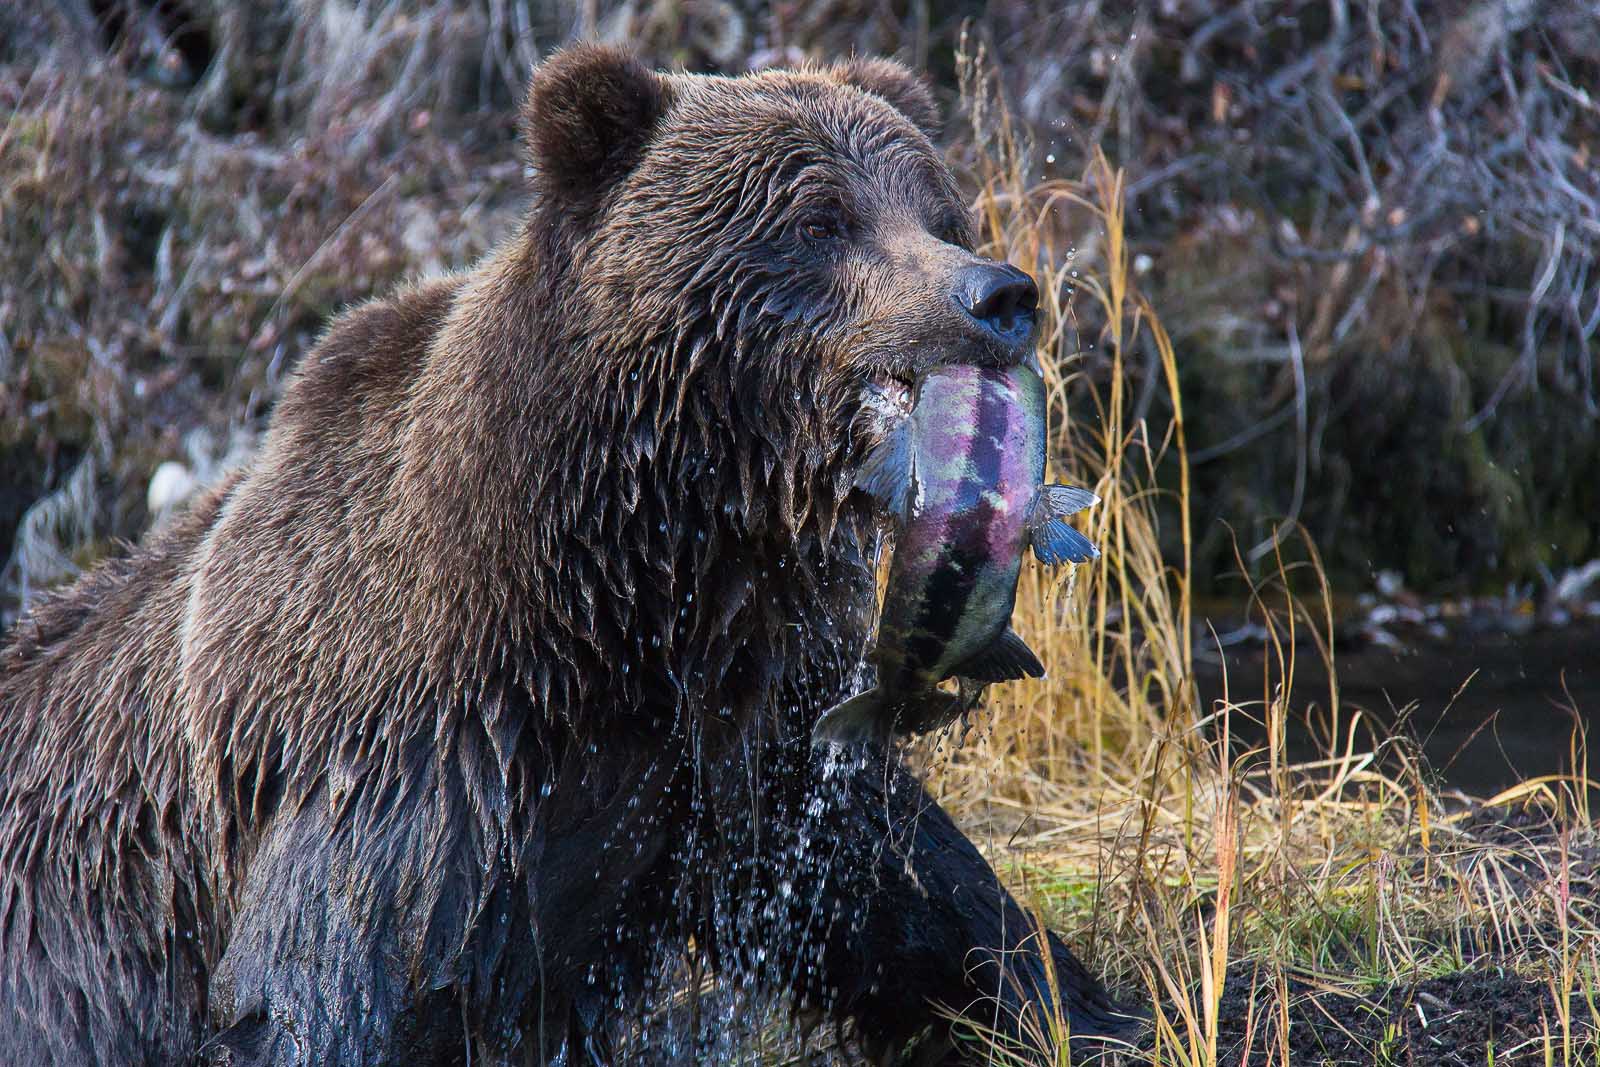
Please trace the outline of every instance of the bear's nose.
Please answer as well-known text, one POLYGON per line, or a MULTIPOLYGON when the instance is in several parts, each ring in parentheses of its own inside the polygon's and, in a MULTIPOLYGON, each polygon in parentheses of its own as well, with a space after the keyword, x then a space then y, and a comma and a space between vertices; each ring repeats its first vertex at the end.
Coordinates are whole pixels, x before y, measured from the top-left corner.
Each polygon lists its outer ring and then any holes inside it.
POLYGON ((1028 341, 1033 335, 1038 294, 1034 281, 1025 273, 1011 265, 986 263, 967 267, 958 272, 953 296, 957 304, 979 324, 1004 342, 1018 344, 1028 341))

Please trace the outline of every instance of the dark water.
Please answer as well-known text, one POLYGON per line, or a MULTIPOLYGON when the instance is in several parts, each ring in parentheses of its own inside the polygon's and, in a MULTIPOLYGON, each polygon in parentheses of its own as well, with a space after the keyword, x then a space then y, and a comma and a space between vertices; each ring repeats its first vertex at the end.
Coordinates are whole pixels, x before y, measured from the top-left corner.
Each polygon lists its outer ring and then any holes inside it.
MULTIPOLYGON (((1532 776, 1571 772, 1574 726, 1587 725, 1591 776, 1600 773, 1600 723, 1590 723, 1600 711, 1600 622, 1589 620, 1513 634, 1502 628, 1461 629, 1442 638, 1420 636, 1398 648, 1351 640, 1335 647, 1343 722, 1354 707, 1372 716, 1368 732, 1358 733, 1358 746, 1396 735, 1414 739, 1444 786, 1484 797, 1532 776)), ((1313 648, 1307 646, 1297 656, 1286 739, 1290 759, 1314 759, 1325 755, 1329 693, 1327 672, 1313 648), (1308 719, 1304 710, 1314 703, 1322 711, 1308 719)), ((1261 699, 1263 651, 1256 643, 1226 649, 1226 667, 1231 697, 1236 703, 1261 699)), ((1222 694, 1222 667, 1213 661, 1197 671, 1204 708, 1222 694)), ((1265 744, 1265 729, 1235 717, 1231 728, 1247 744, 1265 744)), ((1259 703, 1250 712, 1259 719, 1259 703)))

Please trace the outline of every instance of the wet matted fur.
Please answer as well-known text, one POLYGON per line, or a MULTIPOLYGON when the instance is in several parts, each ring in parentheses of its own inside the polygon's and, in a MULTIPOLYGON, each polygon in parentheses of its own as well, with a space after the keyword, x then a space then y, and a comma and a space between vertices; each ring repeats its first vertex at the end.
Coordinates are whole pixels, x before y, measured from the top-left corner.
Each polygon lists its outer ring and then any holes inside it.
MULTIPOLYGON (((971 844, 888 752, 833 770, 809 746, 813 719, 854 685, 871 613, 873 518, 851 490, 863 389, 943 359, 1012 359, 950 301, 951 273, 975 263, 967 213, 929 135, 938 115, 924 87, 901 67, 879 60, 729 79, 652 73, 624 54, 586 45, 558 55, 536 72, 521 121, 535 194, 523 228, 474 270, 420 284, 342 315, 295 372, 257 457, 163 532, 35 606, 0 653, 0 1061, 18 1064, 175 1064, 206 1057, 239 1064, 522 1063, 583 1055, 604 1061, 663 959, 692 941, 712 967, 841 1022, 873 1050, 944 1030, 934 1006, 972 1011, 990 1026, 1046 994, 1030 923, 971 844)), ((1116 1028, 1104 992, 1054 938, 1048 947, 1076 1033, 1116 1028)))

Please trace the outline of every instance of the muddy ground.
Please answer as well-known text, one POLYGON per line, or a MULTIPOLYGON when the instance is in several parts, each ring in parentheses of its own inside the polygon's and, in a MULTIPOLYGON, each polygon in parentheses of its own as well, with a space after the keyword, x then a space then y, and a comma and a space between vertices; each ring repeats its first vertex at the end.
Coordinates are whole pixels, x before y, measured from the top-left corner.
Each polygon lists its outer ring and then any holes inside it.
MULTIPOLYGON (((1491 969, 1478 970, 1383 988, 1362 995, 1328 991, 1299 980, 1288 982, 1287 1039, 1288 1061, 1296 1067, 1370 1067, 1390 1064, 1423 1067, 1480 1067, 1485 1064, 1544 1064, 1546 1034, 1559 1045, 1561 1026, 1550 984, 1491 969)), ((1257 972, 1231 977, 1222 1002, 1218 1060, 1253 1067, 1279 1067, 1283 1062, 1282 1016, 1277 996, 1257 972)), ((1575 1020, 1592 1034, 1594 1026, 1580 994, 1570 998, 1575 1020)))

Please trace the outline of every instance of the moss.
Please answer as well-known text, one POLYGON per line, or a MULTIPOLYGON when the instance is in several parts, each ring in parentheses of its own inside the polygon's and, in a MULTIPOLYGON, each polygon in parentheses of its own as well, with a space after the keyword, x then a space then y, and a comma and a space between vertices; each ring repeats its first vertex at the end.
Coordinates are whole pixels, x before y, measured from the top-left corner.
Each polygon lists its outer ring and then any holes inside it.
MULTIPOLYGON (((1424 324, 1408 358, 1396 362, 1390 354, 1350 355, 1310 380, 1307 486, 1300 517, 1311 531, 1338 586, 1362 587, 1377 570, 1399 569, 1414 587, 1442 591, 1487 591, 1600 555, 1600 440, 1581 398, 1547 385, 1502 399, 1492 417, 1472 422, 1520 356, 1513 349, 1436 320, 1424 324)), ((1194 467, 1200 588, 1215 590, 1236 567, 1229 523, 1245 549, 1265 535, 1290 506, 1299 449, 1294 419, 1280 416, 1293 395, 1263 403, 1283 377, 1275 365, 1238 360, 1229 350, 1198 342, 1183 351, 1181 378, 1194 450, 1201 454, 1278 416, 1280 425, 1238 448, 1194 467)), ((1175 463, 1162 474, 1176 487, 1175 463)))

